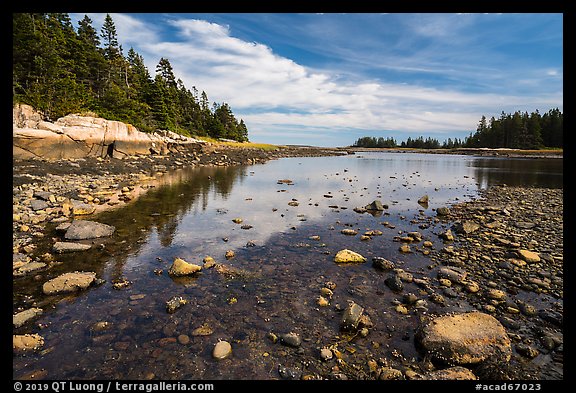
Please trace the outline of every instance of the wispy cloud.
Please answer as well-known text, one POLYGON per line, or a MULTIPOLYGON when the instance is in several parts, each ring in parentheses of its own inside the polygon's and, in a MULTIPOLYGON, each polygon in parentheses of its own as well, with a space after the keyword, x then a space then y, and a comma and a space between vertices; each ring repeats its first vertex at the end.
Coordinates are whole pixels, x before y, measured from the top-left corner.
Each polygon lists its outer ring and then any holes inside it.
MULTIPOLYGON (((405 36, 376 24, 376 15, 368 15, 365 27, 359 24, 337 25, 343 20, 325 15, 308 15, 302 24, 292 27, 292 47, 285 47, 285 53, 294 47, 323 57, 324 62, 312 61, 308 64, 280 54, 281 50, 264 43, 273 41, 272 25, 278 25, 278 16, 261 17, 268 22, 262 40, 245 38, 252 33, 249 28, 241 34, 236 34, 233 26, 184 15, 160 15, 155 25, 136 16, 113 14, 120 40, 126 46, 134 46, 144 57, 151 71, 161 56, 169 59, 176 73, 189 88, 193 86, 206 91, 212 101, 229 103, 237 116, 244 119, 249 128, 251 139, 281 143, 297 143, 302 136, 324 135, 339 144, 353 143, 349 135, 363 132, 394 131, 397 139, 412 133, 465 136, 473 129, 481 115, 496 115, 503 111, 545 109, 562 103, 562 89, 544 89, 544 80, 554 80, 555 86, 562 86, 562 72, 560 67, 541 67, 537 70, 524 70, 512 80, 507 80, 511 72, 501 65, 507 60, 502 54, 496 52, 491 62, 480 61, 487 52, 478 36, 470 33, 479 15, 408 15, 401 19, 396 15, 384 15, 390 26, 401 29, 405 36), (525 88, 530 84, 541 86, 538 94, 527 96, 525 88), (349 38, 353 31, 360 34, 356 40, 349 38), (382 37, 386 34, 396 36, 390 41, 382 37), (313 39, 321 31, 323 36, 313 39)), ((285 26, 279 26, 278 41, 285 45, 290 43, 285 26)), ((91 18, 100 24, 104 16, 98 15, 91 18)))

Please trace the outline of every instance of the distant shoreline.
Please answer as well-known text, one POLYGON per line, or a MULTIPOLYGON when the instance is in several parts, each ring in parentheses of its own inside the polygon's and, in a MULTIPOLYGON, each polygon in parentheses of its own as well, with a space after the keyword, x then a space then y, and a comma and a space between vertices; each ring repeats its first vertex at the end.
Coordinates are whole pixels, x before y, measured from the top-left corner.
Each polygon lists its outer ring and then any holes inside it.
POLYGON ((537 150, 530 150, 503 148, 467 148, 445 149, 441 148, 437 149, 394 148, 375 148, 353 147, 346 147, 345 150, 355 153, 362 152, 385 152, 408 153, 452 154, 504 157, 515 158, 563 158, 563 149, 537 150))

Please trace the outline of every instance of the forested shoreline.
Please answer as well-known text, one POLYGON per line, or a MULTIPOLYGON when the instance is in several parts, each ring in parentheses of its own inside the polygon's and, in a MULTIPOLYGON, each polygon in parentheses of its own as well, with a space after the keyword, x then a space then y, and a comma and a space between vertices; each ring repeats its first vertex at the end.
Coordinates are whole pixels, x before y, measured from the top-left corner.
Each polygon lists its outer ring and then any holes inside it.
POLYGON ((169 60, 163 57, 158 61, 153 78, 144 63, 144 58, 131 47, 126 54, 118 40, 115 23, 108 13, 99 34, 94 27, 92 20, 87 16, 80 20, 75 30, 68 13, 13 13, 13 104, 20 103, 29 104, 51 121, 71 113, 92 113, 104 118, 130 123, 142 131, 149 132, 160 129, 173 131, 188 136, 205 136, 243 141, 248 141, 248 130, 243 120, 237 120, 228 104, 215 102, 210 105, 207 93, 199 90, 194 86, 190 89, 175 75, 169 60))
POLYGON ((441 144, 437 139, 429 137, 425 139, 421 136, 414 139, 410 137, 398 144, 394 138, 372 137, 361 137, 354 143, 354 147, 383 148, 420 148, 424 149, 453 148, 503 148, 526 149, 563 148, 563 113, 556 107, 541 115, 538 110, 531 113, 516 111, 513 115, 502 112, 499 118, 492 117, 488 121, 484 115, 479 122, 475 133, 462 140, 457 138, 453 139, 449 138, 441 144))

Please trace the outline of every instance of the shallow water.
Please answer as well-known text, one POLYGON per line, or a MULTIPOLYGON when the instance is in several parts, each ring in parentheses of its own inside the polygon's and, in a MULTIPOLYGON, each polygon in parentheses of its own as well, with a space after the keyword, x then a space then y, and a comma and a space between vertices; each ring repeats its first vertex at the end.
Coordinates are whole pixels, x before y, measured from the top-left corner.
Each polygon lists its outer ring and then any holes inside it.
MULTIPOLYGON (((94 241, 98 246, 86 252, 55 256, 62 263, 37 276, 14 280, 14 308, 43 307, 43 315, 13 332, 41 334, 46 341, 43 350, 36 354, 13 356, 13 376, 17 379, 38 371, 50 379, 83 379, 100 378, 123 379, 277 379, 279 364, 300 371, 326 373, 334 363, 320 363, 318 352, 323 346, 336 345, 348 362, 366 363, 369 358, 420 359, 412 340, 418 317, 414 314, 399 315, 391 301, 402 298, 383 285, 388 274, 372 268, 371 257, 385 257, 418 278, 428 276, 430 259, 422 254, 422 241, 412 245, 413 253, 401 254, 395 236, 417 230, 439 250, 444 245, 437 235, 445 224, 434 222, 436 208, 477 196, 478 189, 496 184, 562 187, 562 160, 508 159, 410 153, 363 153, 341 157, 289 158, 252 166, 189 168, 165 175, 167 181, 121 209, 102 213, 90 219, 116 226, 113 238, 94 241), (107 282, 75 296, 44 296, 40 284, 57 275, 74 270, 93 271, 107 282), (350 299, 363 306, 374 325, 367 337, 347 337, 338 330, 342 311, 350 299), (239 269, 235 276, 218 273, 215 269, 205 269, 193 277, 171 278, 167 271, 176 256, 199 265, 208 254, 218 263, 239 269), (338 265, 333 262, 334 254, 345 247, 368 257, 366 264, 338 265), (270 331, 279 334, 294 331, 304 340, 298 349, 272 342, 267 336, 270 331), (219 362, 211 358, 211 350, 219 339, 231 342, 233 356, 219 362), (360 214, 352 211, 377 199, 387 206, 382 215, 360 214), (337 284, 328 307, 319 307, 316 302, 326 281, 337 284), (167 313, 165 303, 174 296, 182 296, 189 302, 172 314, 167 313), (381 230, 383 234, 364 241, 359 238, 367 230, 381 230), (126 289, 116 289, 111 285, 120 278, 132 282, 126 289), (193 335, 198 327, 209 327, 210 335, 193 335), (357 236, 348 236, 339 232, 346 228, 357 229, 357 236), (430 198, 427 206, 420 205, 417 200, 426 193, 430 198), (107 328, 98 332, 95 323, 107 321, 107 328), (227 261, 225 251, 234 250, 237 256, 227 261), (178 342, 178 335, 187 335, 189 343, 178 342), (242 224, 232 222, 241 217, 242 224)), ((50 250, 56 233, 48 227, 47 242, 38 248, 38 255, 50 250)), ((406 282, 403 293, 418 293, 418 286, 406 282)), ((469 304, 454 302, 452 310, 470 310, 469 304)), ((429 312, 434 312, 436 305, 429 303, 429 312)))

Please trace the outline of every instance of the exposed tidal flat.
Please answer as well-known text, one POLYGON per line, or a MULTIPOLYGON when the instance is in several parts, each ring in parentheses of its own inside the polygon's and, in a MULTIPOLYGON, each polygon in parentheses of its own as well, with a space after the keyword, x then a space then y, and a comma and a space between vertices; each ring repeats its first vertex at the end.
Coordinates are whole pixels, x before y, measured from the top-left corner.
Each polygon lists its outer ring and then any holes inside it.
POLYGON ((359 152, 355 155, 325 156, 326 152, 270 161, 274 153, 244 153, 240 160, 233 151, 190 152, 180 157, 44 161, 28 160, 14 163, 13 205, 14 339, 13 378, 18 379, 389 379, 563 379, 563 208, 562 163, 557 160, 478 158, 473 156, 359 152))

